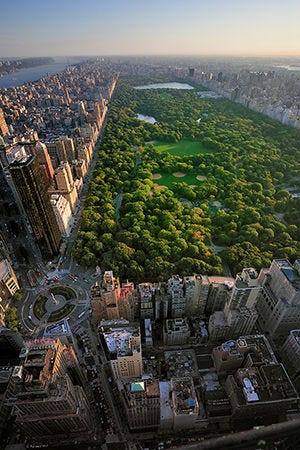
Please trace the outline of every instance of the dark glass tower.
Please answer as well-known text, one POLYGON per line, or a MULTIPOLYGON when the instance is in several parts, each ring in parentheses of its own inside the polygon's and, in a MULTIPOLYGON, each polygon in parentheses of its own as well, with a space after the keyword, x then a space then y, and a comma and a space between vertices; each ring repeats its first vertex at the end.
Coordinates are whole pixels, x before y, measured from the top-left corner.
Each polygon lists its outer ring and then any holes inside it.
POLYGON ((45 257, 51 257, 58 253, 61 238, 61 234, 52 208, 47 190, 46 184, 40 169, 39 164, 35 156, 30 156, 19 161, 12 163, 9 168, 14 184, 21 200, 33 232, 42 254, 45 257))

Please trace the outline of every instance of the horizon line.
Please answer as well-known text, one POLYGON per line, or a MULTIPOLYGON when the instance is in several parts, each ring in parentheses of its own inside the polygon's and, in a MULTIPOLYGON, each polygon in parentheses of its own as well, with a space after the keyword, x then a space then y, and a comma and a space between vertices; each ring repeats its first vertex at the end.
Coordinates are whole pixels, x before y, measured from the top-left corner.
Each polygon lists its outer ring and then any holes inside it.
POLYGON ((300 50, 299 53, 263 53, 259 54, 253 53, 221 53, 177 53, 127 53, 129 54, 124 53, 120 54, 118 53, 76 54, 54 55, 30 55, 0 56, 0 59, 13 58, 29 58, 50 57, 54 58, 69 57, 219 57, 235 57, 240 58, 253 57, 260 58, 283 57, 300 57, 300 50))

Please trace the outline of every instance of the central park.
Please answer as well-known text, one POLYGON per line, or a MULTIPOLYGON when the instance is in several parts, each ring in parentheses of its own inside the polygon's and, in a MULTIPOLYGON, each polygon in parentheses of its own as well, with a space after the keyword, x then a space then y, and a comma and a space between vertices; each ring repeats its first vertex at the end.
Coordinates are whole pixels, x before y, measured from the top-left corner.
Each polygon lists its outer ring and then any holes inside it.
POLYGON ((74 257, 86 266, 100 265, 103 270, 111 269, 120 277, 140 281, 164 280, 172 274, 190 275, 194 273, 221 274, 226 266, 235 274, 244 267, 268 267, 273 258, 287 258, 292 261, 299 255, 300 243, 300 200, 288 191, 300 191, 299 169, 300 153, 300 131, 286 126, 225 99, 200 98, 197 92, 201 87, 194 89, 134 89, 135 85, 146 80, 125 78, 120 80, 112 103, 104 136, 98 152, 98 159, 81 219, 80 230, 74 250, 74 257), (137 114, 154 119, 151 123, 138 119, 137 114))

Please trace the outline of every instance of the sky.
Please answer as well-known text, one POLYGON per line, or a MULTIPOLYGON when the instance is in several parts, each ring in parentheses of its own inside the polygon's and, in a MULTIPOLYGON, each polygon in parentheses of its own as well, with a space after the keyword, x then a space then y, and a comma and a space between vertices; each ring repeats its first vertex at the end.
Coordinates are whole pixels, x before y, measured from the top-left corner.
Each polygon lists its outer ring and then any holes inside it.
POLYGON ((14 56, 111 55, 258 55, 300 55, 300 0, 83 0, 0 0, 0 57, 14 56))

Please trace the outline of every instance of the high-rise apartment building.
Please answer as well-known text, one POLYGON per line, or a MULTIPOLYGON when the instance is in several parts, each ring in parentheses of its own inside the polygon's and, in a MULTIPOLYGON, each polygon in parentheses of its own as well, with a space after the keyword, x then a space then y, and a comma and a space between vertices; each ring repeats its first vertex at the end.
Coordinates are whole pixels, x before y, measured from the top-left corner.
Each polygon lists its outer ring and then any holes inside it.
POLYGON ((8 300, 18 291, 19 287, 18 281, 14 271, 11 265, 7 259, 2 259, 0 256, 0 317, 2 317, 6 308, 8 305, 8 300))
POLYGON ((44 179, 46 180, 48 187, 52 183, 54 175, 54 171, 53 167, 52 162, 49 155, 48 150, 45 144, 41 142, 39 142, 34 146, 32 146, 32 150, 31 153, 35 155, 44 173, 44 179))
POLYGON ((18 376, 15 381, 17 388, 15 408, 16 412, 16 423, 23 435, 35 442, 55 442, 69 440, 73 442, 76 437, 92 433, 94 429, 93 416, 87 397, 82 387, 73 383, 71 373, 68 369, 77 365, 75 354, 58 340, 49 338, 40 340, 28 341, 20 355, 23 362, 18 376))
POLYGON ((230 402, 231 410, 231 426, 236 429, 248 429, 254 426, 268 424, 286 420, 288 411, 296 407, 298 400, 298 395, 283 365, 278 363, 274 353, 268 341, 264 335, 240 336, 237 340, 227 341, 213 350, 213 357, 218 374, 226 378, 225 389, 230 402))
POLYGON ((232 286, 230 283, 230 290, 226 293, 227 299, 223 311, 216 311, 210 316, 209 325, 210 340, 214 342, 231 338, 234 339, 240 335, 246 335, 251 333, 254 327, 258 317, 256 306, 262 288, 256 272, 253 268, 245 268, 241 273, 237 274, 235 281, 232 286))
POLYGON ((296 260, 293 266, 288 260, 274 260, 268 270, 262 270, 259 276, 262 284, 262 290, 261 295, 257 304, 257 309, 259 313, 259 323, 263 331, 268 332, 272 338, 279 341, 283 341, 288 335, 291 330, 299 328, 300 318, 300 260, 296 260))
POLYGON ((148 379, 146 380, 138 380, 128 383, 119 383, 121 391, 121 398, 124 408, 129 428, 132 430, 140 430, 153 429, 158 427, 160 423, 160 389, 158 380, 148 379))
POLYGON ((49 196, 40 169, 38 162, 35 156, 30 156, 14 162, 8 167, 14 184, 21 201, 36 240, 44 257, 50 257, 58 253, 61 237, 57 222, 51 205, 49 196))
POLYGON ((13 407, 13 403, 8 400, 14 396, 14 389, 13 376, 18 372, 19 366, 19 354, 24 345, 24 341, 21 335, 17 332, 7 328, 0 326, 0 442, 2 442, 2 437, 6 430, 5 425, 13 407))
POLYGON ((61 195, 57 194, 53 194, 50 201, 59 227, 61 233, 65 236, 69 236, 72 222, 71 223, 72 213, 71 208, 69 203, 66 198, 61 195))
POLYGON ((300 329, 294 329, 296 330, 291 330, 282 347, 280 351, 280 355, 283 363, 286 369, 299 393, 300 393, 300 329))
POLYGON ((115 379, 125 379, 137 377, 141 377, 143 372, 142 363, 142 357, 141 340, 140 329, 138 325, 134 326, 120 327, 112 327, 103 334, 109 354, 110 360, 110 365, 115 379))
POLYGON ((176 345, 180 346, 188 343, 189 338, 191 334, 189 327, 188 322, 186 318, 179 318, 175 319, 169 319, 164 321, 163 334, 163 340, 165 345, 176 345))
POLYGON ((4 114, 2 109, 0 107, 0 135, 5 136, 5 135, 9 135, 9 131, 5 120, 4 114))
POLYGON ((167 289, 169 294, 171 297, 171 318, 179 318, 184 316, 186 312, 186 300, 184 296, 183 287, 183 280, 177 275, 173 275, 168 281, 168 285, 167 289))
POLYGON ((72 173, 71 168, 68 162, 62 162, 57 168, 54 173, 55 189, 50 189, 49 192, 50 194, 58 193, 64 196, 68 201, 70 205, 72 211, 74 211, 78 196, 72 173))

